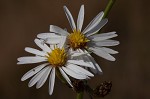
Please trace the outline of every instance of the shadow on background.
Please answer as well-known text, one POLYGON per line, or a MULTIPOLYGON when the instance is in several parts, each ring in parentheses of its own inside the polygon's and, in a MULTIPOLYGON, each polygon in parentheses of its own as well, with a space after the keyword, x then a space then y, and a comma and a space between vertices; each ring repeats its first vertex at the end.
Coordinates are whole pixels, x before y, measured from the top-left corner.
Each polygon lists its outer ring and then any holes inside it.
MULTIPOLYGON (((21 83, 20 79, 25 72, 32 68, 38 64, 30 65, 16 65, 17 60, 16 59, 21 56, 30 55, 23 50, 26 46, 37 48, 33 41, 37 34, 43 32, 49 32, 49 25, 52 24, 57 25, 63 28, 70 28, 66 17, 63 11, 63 5, 66 5, 71 11, 76 21, 76 19, 80 7, 83 3, 85 6, 85 19, 84 28, 90 21, 90 20, 102 10, 104 10, 106 4, 108 0, 76 0, 72 1, 68 0, 38 0, 34 1, 20 0, 1 0, 0 3, 0 50, 1 54, 0 61, 0 99, 49 99, 47 98, 56 99, 75 99, 75 92, 68 88, 64 85, 57 79, 55 85, 54 94, 51 96, 48 95, 48 80, 43 87, 38 90, 34 87, 28 88, 27 84, 29 80, 21 83)), ((104 73, 103 75, 97 76, 93 78, 89 81, 92 86, 94 86, 105 80, 111 80, 113 83, 112 92, 104 99, 149 99, 150 95, 150 77, 149 56, 150 48, 149 44, 150 30, 149 26, 150 18, 150 10, 149 5, 150 1, 146 0, 115 0, 117 1, 109 15, 109 20, 108 24, 104 27, 103 32, 116 31, 120 35, 116 39, 122 43, 118 46, 112 48, 119 51, 119 54, 114 56, 118 59, 114 62, 110 62, 101 58, 94 56, 99 63, 104 73)), ((88 99, 87 95, 85 95, 85 99, 88 99)))

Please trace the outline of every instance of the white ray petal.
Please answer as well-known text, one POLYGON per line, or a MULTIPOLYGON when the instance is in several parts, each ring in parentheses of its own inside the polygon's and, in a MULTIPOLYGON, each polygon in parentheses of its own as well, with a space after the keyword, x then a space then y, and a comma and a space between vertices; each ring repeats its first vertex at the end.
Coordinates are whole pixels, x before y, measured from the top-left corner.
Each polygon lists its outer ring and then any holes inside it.
POLYGON ((42 69, 47 65, 49 64, 47 63, 43 64, 42 64, 30 70, 25 74, 23 76, 21 79, 21 81, 25 81, 27 79, 31 77, 41 70, 42 69))
POLYGON ((38 46, 44 51, 47 52, 51 52, 51 50, 45 43, 38 39, 35 39, 34 41, 37 45, 38 46))
POLYGON ((100 48, 110 54, 115 54, 119 53, 119 52, 109 48, 104 47, 100 48))
POLYGON ((49 95, 52 95, 54 89, 55 77, 55 68, 52 68, 50 75, 49 82, 49 95))
POLYGON ((54 25, 50 25, 50 32, 58 33, 59 34, 65 36, 67 36, 69 33, 63 29, 59 27, 54 25))
POLYGON ((64 6, 64 10, 68 20, 73 31, 76 30, 76 26, 73 18, 70 12, 66 6, 64 6))
POLYGON ((88 48, 93 51, 92 52, 99 56, 103 58, 111 61, 115 61, 115 58, 105 51, 102 50, 96 47, 97 48, 90 48, 92 47, 88 48))
POLYGON ((98 70, 97 71, 97 67, 96 69, 90 68, 89 69, 90 71, 95 74, 100 74, 98 70))
POLYGON ((54 33, 41 33, 37 35, 37 37, 42 39, 51 38, 59 38, 60 36, 54 33))
POLYGON ((37 35, 37 37, 43 39, 45 43, 52 44, 56 44, 60 43, 61 36, 56 34, 57 33, 41 33, 37 35))
POLYGON ((82 53, 76 52, 78 53, 72 53, 71 57, 72 56, 73 57, 85 55, 88 53, 82 53))
MULTIPOLYGON (((102 35, 106 33, 104 33, 100 34, 96 34, 89 37, 92 41, 100 41, 108 39, 115 37, 119 36, 118 35, 114 33, 115 34, 108 34, 104 35, 102 35)), ((109 32, 112 33, 114 32, 109 32)))
POLYGON ((68 68, 67 69, 67 65, 66 67, 62 67, 63 70, 70 76, 77 79, 86 79, 88 77, 86 75, 82 75, 77 73, 73 71, 68 68))
POLYGON ((61 39, 59 44, 58 45, 59 48, 65 47, 66 40, 67 36, 61 36, 61 39))
POLYGON ((82 5, 79 12, 77 22, 77 30, 81 31, 83 25, 84 17, 84 5, 82 5))
POLYGON ((88 37, 97 33, 98 33, 98 32, 108 21, 108 19, 102 19, 99 24, 92 29, 86 33, 87 38, 88 37))
POLYGON ((104 14, 104 12, 100 12, 88 25, 83 31, 82 33, 85 34, 96 26, 98 25, 102 18, 104 14))
POLYGON ((77 52, 78 51, 71 49, 73 48, 69 48, 68 50, 68 54, 73 54, 77 52))
POLYGON ((91 65, 91 68, 96 69, 94 63, 90 60, 88 55, 82 57, 81 55, 81 58, 91 65))
POLYGON ((93 66, 86 62, 82 60, 69 60, 66 62, 70 63, 82 66, 89 67, 93 68, 93 66))
POLYGON ((69 68, 71 70, 83 75, 85 75, 93 77, 94 75, 88 71, 84 69, 83 68, 73 64, 68 64, 67 68, 69 68))
POLYGON ((45 55, 47 54, 42 51, 40 51, 36 49, 28 47, 27 48, 26 46, 25 51, 36 55, 43 56, 47 56, 45 55))
POLYGON ((74 51, 74 50, 70 48, 69 51, 70 55, 73 57, 80 56, 88 54, 88 52, 78 51, 79 50, 74 51))
POLYGON ((28 86, 31 87, 36 84, 43 75, 47 70, 49 67, 46 67, 39 72, 29 81, 28 86))
POLYGON ((64 71, 60 68, 59 67, 60 72, 62 75, 64 77, 71 87, 73 87, 73 86, 70 79, 69 78, 64 71))
POLYGON ((37 56, 23 56, 25 57, 20 57, 16 60, 21 61, 26 61, 30 60, 33 61, 47 59, 45 57, 37 56))
POLYGON ((52 67, 49 66, 49 67, 40 79, 37 83, 36 86, 37 89, 43 86, 47 79, 50 72, 52 68, 52 67))
POLYGON ((91 68, 89 69, 93 70, 93 71, 96 75, 98 73, 99 74, 103 74, 102 70, 95 60, 94 59, 93 57, 90 57, 91 60, 95 66, 95 69, 91 68))
MULTIPOLYGON (((109 36, 117 33, 114 31, 110 32, 104 33, 102 33, 98 35, 102 37, 109 36)), ((94 36, 94 35, 93 34, 93 36, 94 36)))
MULTIPOLYGON (((99 65, 98 64, 90 54, 87 54, 89 59, 90 60, 91 60, 94 65, 96 69, 91 68, 89 69, 94 70, 92 71, 96 74, 99 73, 97 74, 102 74, 102 71, 99 65)), ((85 52, 87 52, 86 49, 85 52)))
POLYGON ((45 42, 48 44, 54 44, 52 45, 56 44, 59 44, 60 42, 61 37, 57 37, 59 38, 49 38, 45 39, 45 42))
POLYGON ((37 63, 47 61, 46 57, 32 56, 29 56, 25 57, 21 57, 16 60, 20 61, 16 64, 26 64, 37 63))
POLYGON ((50 47, 53 51, 54 50, 56 46, 56 45, 51 44, 50 47))
POLYGON ((95 41, 95 45, 98 46, 114 46, 119 45, 119 41, 113 40, 105 40, 96 42, 95 41))
POLYGON ((80 56, 81 59, 85 61, 91 65, 91 68, 95 69, 95 65, 93 63, 90 59, 89 57, 91 56, 87 55, 89 54, 86 50, 84 51, 80 49, 79 50, 80 52, 87 53, 88 54, 84 55, 80 56))

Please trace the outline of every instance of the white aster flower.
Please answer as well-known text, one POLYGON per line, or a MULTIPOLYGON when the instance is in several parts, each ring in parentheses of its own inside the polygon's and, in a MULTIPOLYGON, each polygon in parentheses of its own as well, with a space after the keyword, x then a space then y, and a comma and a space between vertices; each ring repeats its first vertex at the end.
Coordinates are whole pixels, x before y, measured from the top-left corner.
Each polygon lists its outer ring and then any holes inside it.
POLYGON ((118 52, 111 49, 105 47, 114 46, 115 46, 119 44, 119 41, 113 40, 109 40, 112 38, 118 36, 116 33, 117 32, 111 32, 99 34, 96 33, 108 22, 108 19, 102 19, 104 14, 103 12, 100 12, 89 24, 82 32, 82 27, 84 19, 84 5, 82 5, 79 12, 77 22, 77 28, 76 26, 73 18, 70 12, 66 6, 64 6, 64 10, 69 21, 70 25, 72 29, 72 32, 69 33, 63 30, 56 26, 52 25, 50 25, 50 32, 53 32, 58 34, 67 36, 68 38, 68 42, 71 48, 76 49, 88 49, 97 55, 102 57, 106 59, 112 61, 116 61, 114 60, 116 59, 109 54, 114 54, 118 53, 118 52))
POLYGON ((55 80, 55 75, 56 69, 59 70, 63 77, 64 77, 71 87, 73 87, 73 86, 69 77, 69 76, 74 78, 82 80, 83 79, 89 79, 89 78, 94 76, 94 75, 82 67, 92 67, 93 66, 86 62, 81 59, 75 59, 74 57, 81 55, 82 57, 83 53, 74 53, 74 52, 70 50, 66 51, 64 47, 63 47, 66 40, 65 41, 66 37, 65 36, 61 36, 61 38, 59 39, 61 43, 54 45, 51 44, 50 47, 41 40, 37 39, 35 39, 35 41, 36 45, 42 49, 41 51, 33 48, 27 47, 25 48, 25 52, 26 51, 35 55, 36 56, 27 56, 18 58, 18 61, 20 61, 16 64, 27 64, 38 63, 42 62, 42 64, 32 69, 25 74, 21 79, 23 81, 33 76, 33 77, 29 82, 28 86, 31 87, 36 84, 36 88, 40 88, 46 81, 49 75, 49 94, 51 95, 53 92, 55 80))
MULTIPOLYGON (((119 35, 116 34, 116 32, 112 32, 97 34, 97 33, 108 21, 108 19, 103 19, 104 12, 100 12, 87 26, 82 32, 82 28, 84 19, 84 5, 82 5, 79 12, 77 22, 77 26, 76 26, 73 18, 70 12, 66 6, 64 6, 64 10, 69 22, 72 29, 72 32, 68 32, 59 27, 54 25, 50 25, 50 32, 54 33, 57 35, 67 36, 67 42, 70 48, 74 50, 76 50, 80 52, 86 52, 87 54, 87 51, 93 52, 95 54, 101 57, 111 61, 115 61, 115 58, 110 54, 117 54, 118 52, 107 47, 111 46, 115 46, 119 44, 119 41, 113 40, 110 39, 119 35)), ((102 72, 99 66, 94 60, 90 54, 87 55, 89 56, 85 59, 92 61, 91 65, 92 64, 96 66, 94 67, 100 72, 98 73, 102 72)), ((52 38, 51 33, 42 33, 38 35, 37 36, 37 37, 43 39, 47 39, 52 38)), ((49 43, 48 41, 47 43, 49 43)))

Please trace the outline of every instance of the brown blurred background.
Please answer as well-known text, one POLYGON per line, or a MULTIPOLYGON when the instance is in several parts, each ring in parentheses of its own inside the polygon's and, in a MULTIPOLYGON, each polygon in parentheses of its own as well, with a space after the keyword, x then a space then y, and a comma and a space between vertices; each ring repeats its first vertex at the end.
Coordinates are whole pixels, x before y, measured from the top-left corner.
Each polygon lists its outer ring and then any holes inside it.
MULTIPOLYGON (((90 20, 102 10, 104 10, 108 0, 0 0, 0 53, 0 99, 75 99, 75 92, 74 92, 63 84, 57 79, 56 80, 54 92, 52 96, 48 96, 48 80, 41 89, 36 90, 35 86, 29 89, 27 85, 29 81, 21 82, 20 79, 25 72, 37 65, 16 65, 17 61, 16 59, 21 56, 30 55, 24 51, 24 47, 28 46, 37 48, 33 41, 37 34, 41 32, 49 32, 49 25, 52 24, 57 25, 63 28, 70 28, 69 24, 63 10, 63 5, 65 5, 69 8, 73 15, 76 20, 81 3, 85 5, 85 17, 84 28, 90 21, 90 20)), ((101 66, 103 70, 104 74, 96 77, 90 80, 90 83, 93 87, 101 82, 105 80, 111 80, 113 83, 113 85, 111 93, 103 99, 150 99, 150 65, 149 67, 150 60, 149 56, 150 50, 150 46, 149 42, 150 32, 149 34, 150 29, 149 25, 150 21, 150 6, 149 8, 150 0, 116 0, 116 3, 108 16, 109 20, 108 24, 104 27, 103 31, 105 32, 112 31, 116 30, 119 36, 115 39, 119 40, 121 43, 118 47, 112 47, 120 52, 115 56, 117 60, 114 62, 110 62, 101 58, 94 56, 101 66)), ((84 99, 89 99, 85 93, 84 99)))

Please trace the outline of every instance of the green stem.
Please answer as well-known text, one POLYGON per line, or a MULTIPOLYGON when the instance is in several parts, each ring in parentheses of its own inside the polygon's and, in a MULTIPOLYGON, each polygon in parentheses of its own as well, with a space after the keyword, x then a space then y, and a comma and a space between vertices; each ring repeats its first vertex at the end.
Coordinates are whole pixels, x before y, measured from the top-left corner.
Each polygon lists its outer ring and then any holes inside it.
POLYGON ((77 98, 75 99, 83 99, 83 92, 79 92, 78 94, 77 92, 77 98))
POLYGON ((103 18, 105 18, 109 15, 108 14, 110 11, 116 0, 109 0, 109 1, 104 11, 104 15, 103 18))
MULTIPOLYGON (((109 2, 108 2, 104 11, 104 14, 103 19, 107 17, 110 11, 116 0, 109 0, 109 2)), ((101 33, 102 30, 99 30, 98 33, 101 33)))

